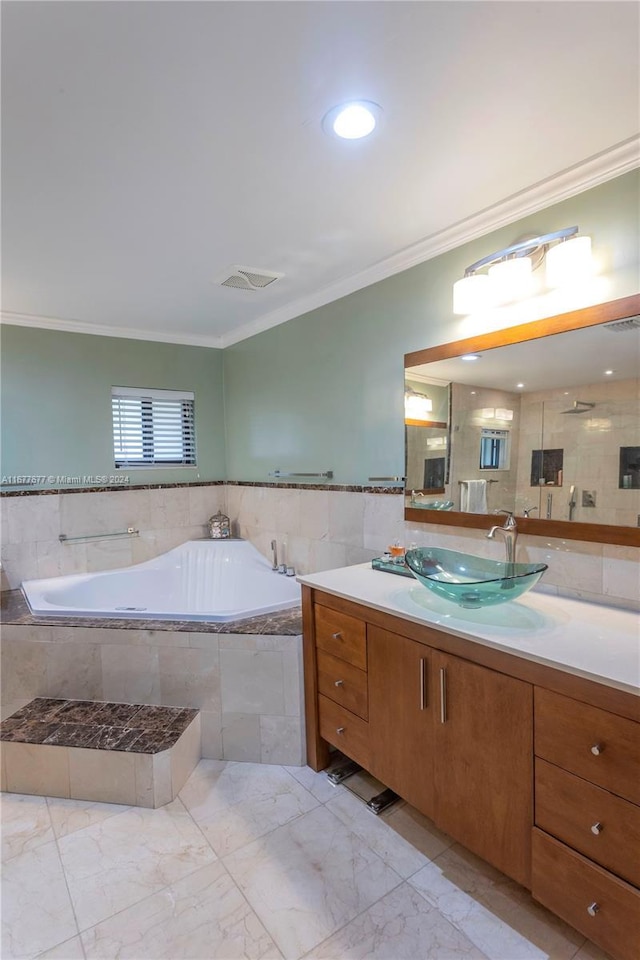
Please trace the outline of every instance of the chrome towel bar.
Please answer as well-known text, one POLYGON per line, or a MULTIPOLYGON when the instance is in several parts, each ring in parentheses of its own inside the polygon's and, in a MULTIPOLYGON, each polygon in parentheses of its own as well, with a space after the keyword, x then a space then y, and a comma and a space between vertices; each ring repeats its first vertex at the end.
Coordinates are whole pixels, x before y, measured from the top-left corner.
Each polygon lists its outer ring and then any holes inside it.
POLYGON ((58 539, 61 543, 68 542, 72 542, 105 538, 131 537, 135 537, 139 536, 140 531, 132 527, 128 527, 127 530, 118 532, 93 534, 70 537, 65 534, 60 534, 58 539))

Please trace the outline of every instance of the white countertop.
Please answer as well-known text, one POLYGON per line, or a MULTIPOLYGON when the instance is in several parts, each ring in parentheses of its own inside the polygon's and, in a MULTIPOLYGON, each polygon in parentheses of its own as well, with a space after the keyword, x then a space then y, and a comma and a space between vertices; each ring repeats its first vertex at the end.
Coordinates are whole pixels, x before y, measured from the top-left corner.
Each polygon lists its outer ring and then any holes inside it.
POLYGON ((640 636, 638 615, 622 609, 530 591, 515 601, 479 610, 466 610, 432 594, 415 580, 374 570, 366 563, 298 577, 301 584, 350 600, 419 624, 427 624, 445 632, 629 692, 640 696, 640 636))

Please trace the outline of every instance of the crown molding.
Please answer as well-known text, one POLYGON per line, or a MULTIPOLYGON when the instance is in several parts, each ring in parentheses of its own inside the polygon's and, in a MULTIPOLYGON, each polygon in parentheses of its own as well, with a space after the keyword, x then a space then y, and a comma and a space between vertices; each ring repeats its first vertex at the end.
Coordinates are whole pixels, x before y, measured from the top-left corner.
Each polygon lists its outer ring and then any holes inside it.
POLYGON ((3 324, 101 336, 204 347, 221 349, 223 345, 221 336, 214 336, 210 337, 177 333, 168 333, 130 328, 124 328, 44 316, 2 311, 0 315, 0 323, 3 324))
POLYGON ((618 144, 500 201, 459 222, 420 241, 356 274, 329 285, 309 296, 301 298, 252 322, 222 336, 222 345, 226 347, 336 300, 488 234, 498 229, 579 194, 640 167, 640 134, 618 144))
POLYGON ((225 348, 325 305, 472 241, 523 218, 624 174, 640 166, 640 135, 636 135, 480 211, 476 214, 429 236, 358 273, 322 288, 220 336, 205 336, 162 332, 112 326, 58 318, 9 312, 0 312, 0 322, 15 325, 103 336, 215 348, 225 348))

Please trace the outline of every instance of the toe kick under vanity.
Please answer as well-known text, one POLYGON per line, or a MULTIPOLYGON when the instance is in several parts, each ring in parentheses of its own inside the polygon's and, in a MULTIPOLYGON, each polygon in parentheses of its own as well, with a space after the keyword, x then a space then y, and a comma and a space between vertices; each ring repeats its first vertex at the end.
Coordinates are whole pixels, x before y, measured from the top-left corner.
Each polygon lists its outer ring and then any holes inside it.
POLYGON ((328 766, 331 746, 335 746, 431 819, 446 833, 531 891, 533 897, 619 960, 636 960, 640 954, 640 648, 635 613, 533 591, 515 603, 471 612, 426 596, 418 583, 375 571, 364 564, 300 578, 303 588, 304 656, 308 764, 318 771, 328 766))

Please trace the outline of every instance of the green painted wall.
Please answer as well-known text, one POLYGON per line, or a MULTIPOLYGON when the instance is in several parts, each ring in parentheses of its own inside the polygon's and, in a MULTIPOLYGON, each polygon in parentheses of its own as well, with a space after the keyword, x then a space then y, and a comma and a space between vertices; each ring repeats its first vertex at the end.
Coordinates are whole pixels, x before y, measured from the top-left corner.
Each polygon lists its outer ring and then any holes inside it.
POLYGON ((228 476, 234 479, 261 480, 277 467, 283 471, 334 471, 336 483, 363 483, 370 476, 403 474, 403 365, 404 353, 537 318, 553 315, 575 307, 637 293, 640 288, 638 220, 640 181, 636 170, 316 310, 227 348, 224 352, 228 476), (600 272, 592 287, 578 291, 570 302, 552 294, 518 306, 506 307, 484 318, 459 318, 452 314, 452 286, 470 263, 523 237, 557 230, 573 224, 591 237, 600 272))
POLYGON ((130 475, 132 484, 224 479, 226 475, 222 370, 222 350, 2 325, 0 343, 2 352, 1 379, 2 475, 105 476, 130 475), (195 391, 197 468, 114 470, 111 418, 111 387, 115 385, 188 390, 195 391))

